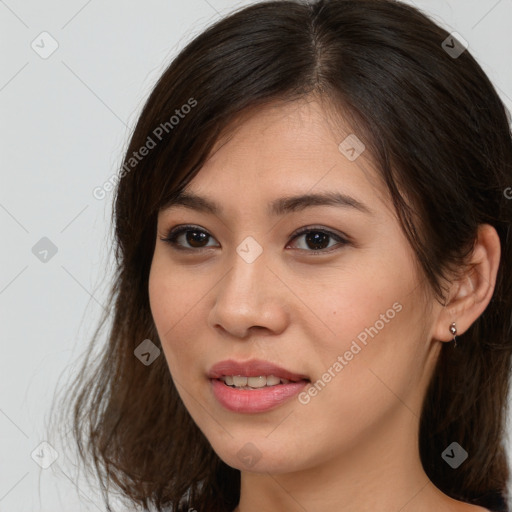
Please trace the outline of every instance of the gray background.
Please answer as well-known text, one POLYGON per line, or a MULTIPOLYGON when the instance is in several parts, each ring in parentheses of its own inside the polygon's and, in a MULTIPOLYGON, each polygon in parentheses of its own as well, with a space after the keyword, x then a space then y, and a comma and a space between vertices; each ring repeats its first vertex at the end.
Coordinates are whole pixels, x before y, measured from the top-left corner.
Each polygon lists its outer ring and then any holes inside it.
MULTIPOLYGON (((0 69, 1 151, 0 225, 4 250, 0 251, 0 336, 2 351, 0 362, 0 512, 69 511, 103 511, 97 488, 75 475, 74 456, 56 447, 60 457, 47 469, 41 469, 31 457, 32 452, 46 460, 52 455, 46 448, 35 449, 48 438, 46 427, 54 394, 66 384, 86 346, 101 313, 111 272, 109 215, 112 192, 98 201, 91 192, 117 172, 127 140, 145 99, 169 60, 198 32, 235 6, 251 4, 224 0, 142 1, 57 0, 45 2, 8 0, 0 2, 0 30, 3 51, 0 69), (57 250, 56 254, 42 252, 47 246, 31 249, 46 236, 57 250), (58 49, 45 60, 39 55, 50 50, 56 40, 58 49)), ((458 31, 469 43, 469 48, 498 88, 508 107, 512 110, 512 37, 510 31, 512 4, 511 0, 418 0, 414 2, 451 31, 458 31)))

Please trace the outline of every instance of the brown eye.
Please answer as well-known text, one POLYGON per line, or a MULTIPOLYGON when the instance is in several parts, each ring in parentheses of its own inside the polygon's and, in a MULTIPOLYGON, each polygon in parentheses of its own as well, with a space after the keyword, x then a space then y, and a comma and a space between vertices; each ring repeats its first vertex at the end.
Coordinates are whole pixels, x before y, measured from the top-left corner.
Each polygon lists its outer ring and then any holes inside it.
POLYGON ((185 233, 185 238, 188 244, 189 244, 193 247, 203 247, 203 243, 208 240, 209 236, 207 233, 199 231, 193 231, 187 230, 185 233))
POLYGON ((328 246, 330 237, 327 233, 317 232, 311 231, 305 235, 305 240, 308 247, 314 250, 320 250, 324 249, 328 246))
POLYGON ((207 245, 209 240, 214 238, 209 233, 195 226, 182 226, 180 227, 171 229, 167 236, 161 240, 170 244, 178 250, 190 250, 208 248, 212 247, 212 245, 207 245))
POLYGON ((319 229, 309 228, 310 229, 305 229, 293 235, 293 240, 297 240, 304 236, 304 243, 302 247, 297 247, 301 250, 316 253, 326 253, 331 252, 331 249, 337 245, 345 245, 349 242, 339 235, 323 229, 319 229), (337 242, 330 245, 330 241, 337 242))

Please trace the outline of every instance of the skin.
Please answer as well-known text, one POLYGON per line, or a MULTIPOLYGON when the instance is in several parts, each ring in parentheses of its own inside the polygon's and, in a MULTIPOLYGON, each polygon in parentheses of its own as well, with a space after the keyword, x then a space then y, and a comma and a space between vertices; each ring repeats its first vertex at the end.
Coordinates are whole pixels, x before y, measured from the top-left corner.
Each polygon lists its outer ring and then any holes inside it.
POLYGON ((321 510, 325 512, 378 510, 384 512, 476 511, 485 509, 451 499, 436 488, 422 469, 418 448, 418 427, 422 400, 442 344, 453 339, 448 326, 454 321, 461 335, 485 309, 492 295, 500 256, 499 238, 492 227, 482 225, 472 258, 475 269, 449 284, 449 298, 445 308, 433 297, 395 215, 387 192, 365 153, 351 162, 337 148, 350 130, 340 137, 319 102, 313 100, 271 106, 245 113, 230 137, 218 144, 206 164, 188 185, 187 190, 220 203, 223 212, 216 215, 177 205, 160 212, 149 284, 151 309, 169 369, 184 404, 223 462, 241 471, 241 501, 235 512, 321 510), (346 352, 360 333, 377 322, 397 302, 403 307, 306 405, 293 398, 272 411, 255 414, 234 413, 223 408, 214 398, 206 374, 213 364, 224 359, 265 359, 297 373, 307 374, 313 384, 346 352), (267 204, 280 197, 328 190, 341 192, 359 200, 372 210, 371 215, 349 207, 316 206, 274 217, 267 214, 267 204), (190 223, 212 235, 201 244, 191 246, 184 234, 177 240, 191 252, 180 251, 163 241, 171 227, 190 223), (327 237, 325 254, 313 254, 314 247, 304 234, 293 240, 294 230, 307 227, 323 228, 351 239, 345 245, 327 237), (248 264, 235 250, 247 236, 252 236, 264 250, 254 262, 248 264), (250 441, 261 458, 249 468, 236 453, 250 441))

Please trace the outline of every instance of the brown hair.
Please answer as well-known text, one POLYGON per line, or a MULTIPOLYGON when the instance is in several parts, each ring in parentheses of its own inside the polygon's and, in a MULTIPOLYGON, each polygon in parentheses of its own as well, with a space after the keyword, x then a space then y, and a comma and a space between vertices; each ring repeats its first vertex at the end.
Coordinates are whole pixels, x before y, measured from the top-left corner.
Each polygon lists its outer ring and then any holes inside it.
POLYGON ((316 93, 334 110, 349 116, 390 191, 401 224, 427 280, 440 301, 444 301, 441 283, 450 268, 463 268, 480 224, 492 224, 500 237, 502 255, 493 298, 482 315, 458 339, 456 350, 445 342, 425 398, 420 425, 420 454, 426 473, 437 487, 453 498, 498 510, 498 500, 504 500, 509 473, 504 446, 512 344, 512 203, 503 192, 512 185, 512 142, 506 109, 486 75, 467 50, 456 58, 441 45, 450 35, 416 9, 392 0, 321 0, 309 3, 284 0, 264 2, 240 9, 209 27, 180 52, 157 82, 139 118, 127 150, 116 193, 114 213, 116 274, 107 310, 95 334, 96 341, 109 318, 108 340, 97 361, 91 361, 93 343, 66 402, 72 419, 72 431, 84 464, 94 468, 103 488, 107 509, 110 483, 132 503, 161 510, 232 511, 239 501, 240 472, 220 460, 181 402, 164 357, 145 367, 133 354, 137 346, 147 338, 161 348, 149 306, 148 277, 155 243, 157 214, 198 173, 217 139, 244 109, 277 101, 292 101, 316 93), (469 458, 455 471, 442 460, 441 452, 455 440, 469 453, 469 458), (155 146, 135 164, 130 158, 151 140, 155 146))

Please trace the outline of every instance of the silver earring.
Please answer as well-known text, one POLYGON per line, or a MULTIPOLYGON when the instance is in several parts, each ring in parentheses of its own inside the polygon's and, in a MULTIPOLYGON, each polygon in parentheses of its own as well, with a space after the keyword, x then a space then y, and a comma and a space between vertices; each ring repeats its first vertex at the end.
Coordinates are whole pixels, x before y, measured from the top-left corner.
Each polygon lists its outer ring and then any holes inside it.
POLYGON ((455 322, 454 322, 450 325, 449 329, 452 335, 453 335, 454 347, 456 347, 456 338, 457 330, 455 322))

